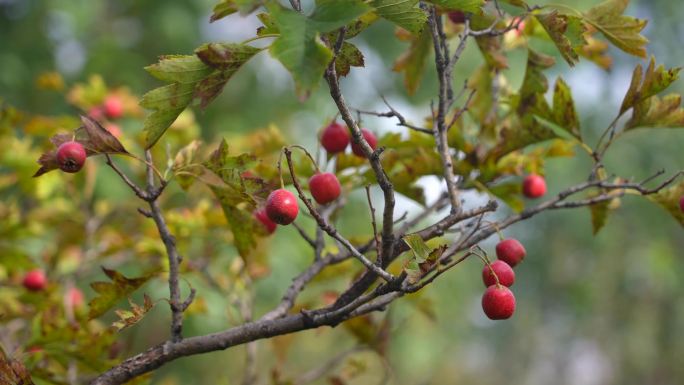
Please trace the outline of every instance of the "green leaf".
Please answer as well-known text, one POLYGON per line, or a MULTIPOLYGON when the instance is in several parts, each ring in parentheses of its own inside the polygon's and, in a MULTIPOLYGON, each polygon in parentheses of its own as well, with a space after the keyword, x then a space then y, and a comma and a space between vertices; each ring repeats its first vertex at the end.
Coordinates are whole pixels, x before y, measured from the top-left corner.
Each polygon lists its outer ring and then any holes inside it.
MULTIPOLYGON (((504 69, 508 68, 508 61, 503 49, 503 35, 499 35, 497 36, 479 36, 475 38, 477 44, 488 66, 493 69, 504 69)), ((480 13, 471 15, 471 28, 474 30, 482 30, 490 27, 496 20, 495 16, 485 13, 480 13)), ((503 21, 499 21, 497 27, 500 28, 504 27, 503 21)))
POLYGON ((558 77, 554 90, 552 114, 554 122, 571 134, 580 141, 582 140, 581 135, 579 118, 576 110, 570 88, 561 77, 558 77))
POLYGON ((682 100, 681 95, 677 94, 669 94, 662 98, 657 96, 653 96, 635 106, 632 117, 625 125, 625 131, 643 127, 661 128, 684 127, 684 109, 680 107, 682 100))
POLYGON ((337 29, 366 13, 371 9, 360 0, 322 0, 317 2, 317 6, 312 15, 308 17, 299 13, 274 4, 268 7, 271 15, 281 34, 279 38, 274 41, 270 48, 271 54, 277 59, 289 70, 295 81, 297 92, 302 98, 306 98, 318 84, 326 68, 333 56, 331 50, 318 38, 322 34, 337 29))
POLYGON ((177 181, 183 190, 187 190, 191 186, 194 181, 196 176, 201 174, 201 170, 198 170, 199 166, 196 163, 196 158, 197 152, 202 142, 194 140, 184 147, 177 153, 172 166, 172 170, 177 181))
POLYGON ((672 83, 678 79, 681 68, 677 67, 666 70, 663 65, 659 65, 656 69, 655 58, 651 57, 650 63, 644 75, 641 64, 637 65, 634 70, 630 86, 624 99, 620 109, 620 115, 629 109, 634 107, 640 103, 668 88, 672 83))
POLYGON ((240 12, 243 15, 249 14, 265 2, 262 0, 223 0, 215 6, 209 21, 213 22, 225 17, 236 12, 240 12))
POLYGON ((644 47, 649 41, 639 33, 646 27, 647 21, 623 15, 623 13, 629 4, 629 0, 607 0, 602 3, 590 9, 585 15, 585 20, 596 28, 613 44, 625 52, 640 57, 646 57, 646 51, 644 47))
POLYGON ((432 51, 432 44, 431 35, 427 28, 416 35, 412 35, 409 48, 404 54, 395 61, 393 71, 404 73, 404 84, 409 95, 414 94, 421 82, 429 56, 432 51))
POLYGON ((555 44, 562 56, 570 66, 574 66, 579 60, 579 56, 576 51, 586 44, 583 34, 586 30, 581 18, 575 16, 565 15, 561 15, 556 11, 548 13, 535 15, 536 18, 546 31, 551 39, 555 44))
POLYGON ((200 104, 203 108, 221 92, 226 83, 239 68, 252 57, 261 50, 247 45, 210 43, 197 48, 195 56, 163 56, 157 64, 146 67, 147 71, 160 80, 173 83, 153 90, 144 95, 140 103, 142 107, 154 111, 145 119, 144 126, 146 148, 152 147, 161 137, 184 109, 196 98, 200 99, 200 104))
POLYGON ((120 331, 134 325, 143 319, 146 314, 154 307, 154 304, 148 295, 144 293, 144 301, 142 306, 138 305, 129 298, 129 303, 131 307, 131 311, 119 309, 115 310, 116 315, 119 317, 119 320, 113 322, 112 326, 118 331, 120 331))
POLYGON ((603 201, 605 202, 600 202, 589 207, 591 215, 593 234, 596 235, 606 224, 609 211, 610 201, 603 201))
POLYGON ((476 13, 480 12, 481 8, 485 5, 485 0, 428 0, 428 2, 432 3, 446 9, 451 10, 459 10, 465 12, 476 13))
POLYGON ((425 242, 420 235, 416 234, 408 234, 403 237, 404 242, 408 245, 412 252, 415 260, 419 263, 422 263, 428 260, 431 250, 429 246, 425 242))
POLYGON ((346 76, 350 71, 351 67, 364 67, 364 57, 360 50, 354 45, 348 42, 344 42, 338 55, 335 62, 336 72, 338 76, 346 76))
POLYGON ((156 273, 149 273, 137 278, 128 278, 119 272, 102 267, 102 269, 112 282, 102 282, 100 281, 89 284, 98 295, 89 302, 89 318, 92 319, 99 317, 106 312, 122 299, 127 297, 153 277, 156 273))
POLYGON ((656 194, 649 195, 648 198, 662 207, 667 211, 684 227, 684 213, 680 208, 679 204, 680 200, 684 195, 684 178, 679 183, 661 191, 656 194))
POLYGON ((381 17, 409 31, 414 34, 420 33, 426 25, 427 17, 426 13, 417 7, 418 0, 372 0, 368 3, 374 8, 376 13, 381 17))

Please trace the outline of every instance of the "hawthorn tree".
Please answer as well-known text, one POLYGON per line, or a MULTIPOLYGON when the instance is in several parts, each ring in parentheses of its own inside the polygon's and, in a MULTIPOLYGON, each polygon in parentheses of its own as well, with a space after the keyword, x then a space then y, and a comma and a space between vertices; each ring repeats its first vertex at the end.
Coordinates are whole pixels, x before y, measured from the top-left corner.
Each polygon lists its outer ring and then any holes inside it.
MULTIPOLYGON (((324 0, 303 4, 298 0, 286 4, 268 0, 224 0, 214 7, 212 22, 233 14, 256 14, 263 25, 244 43, 204 43, 191 55, 166 55, 145 70, 166 84, 143 95, 140 101, 125 88, 108 88, 99 76, 71 88, 66 99, 83 112, 81 117, 33 117, 2 103, 0 122, 3 138, 17 148, 31 148, 45 126, 56 132, 39 158, 40 167, 33 176, 48 180, 42 190, 16 194, 7 205, 1 232, 15 240, 48 233, 56 245, 42 253, 60 255, 37 264, 12 245, 6 247, 12 263, 5 263, 11 292, 2 298, 2 323, 20 325, 3 334, 4 350, 31 353, 25 361, 3 354, 0 370, 1 383, 31 383, 31 376, 52 383, 120 384, 147 379, 150 372, 178 358, 247 345, 248 359, 244 383, 254 383, 254 341, 364 319, 375 334, 383 327, 372 321, 371 314, 384 311, 396 300, 422 290, 469 257, 483 261, 483 312, 492 319, 509 319, 515 312, 514 267, 525 260, 524 245, 502 233, 506 228, 548 210, 588 207, 596 234, 625 195, 642 196, 664 207, 684 226, 684 172, 656 170, 640 180, 613 174, 602 161, 614 143, 634 129, 684 126, 680 94, 662 94, 678 77, 679 69, 657 65, 654 58, 634 69, 631 84, 615 117, 594 144, 587 141, 569 87, 560 76, 551 88, 545 74, 557 61, 536 44, 551 42, 559 57, 572 67, 582 59, 610 69, 609 43, 630 55, 647 58, 646 40, 640 33, 647 22, 623 14, 629 0, 607 0, 585 11, 566 6, 537 5, 518 0, 324 0), (195 105, 208 109, 237 70, 257 55, 269 54, 291 73, 297 95, 304 100, 318 87, 326 87, 339 115, 320 123, 318 152, 285 140, 276 127, 261 129, 235 140, 205 145, 197 140, 198 126, 188 109, 195 105), (396 36, 409 44, 406 52, 396 60, 394 70, 402 74, 408 93, 416 92, 425 71, 436 71, 438 86, 424 120, 413 122, 385 99, 385 111, 369 111, 346 99, 341 85, 349 71, 363 71, 364 55, 352 40, 380 21, 396 24, 396 36), (311 262, 290 284, 279 303, 264 315, 253 313, 253 284, 267 273, 263 240, 276 231, 292 231, 311 245, 311 262), (183 334, 183 316, 201 306, 204 293, 188 284, 191 278, 233 298, 240 315, 238 325, 216 333, 191 336, 183 334), (171 314, 169 339, 130 357, 120 357, 119 332, 140 322, 160 301, 168 302, 171 314), (365 189, 371 233, 363 239, 349 239, 334 223, 350 192, 365 189), (585 180, 547 192, 543 164, 550 157, 587 157, 592 161, 585 180), (157 255, 142 263, 144 272, 132 279, 111 267, 101 267, 109 280, 90 283, 96 295, 87 305, 75 282, 107 255, 112 266, 135 261, 137 253, 157 255), (330 293, 316 303, 299 304, 300 293, 325 272, 343 264, 347 285, 341 292, 330 293), (130 192, 123 202, 102 202, 94 199, 95 173, 107 167, 130 192), (454 68, 471 44, 483 63, 463 84, 454 84, 454 68), (527 65, 520 88, 512 88, 504 73, 510 52, 524 50, 527 65), (169 298, 154 299, 146 294, 138 304, 130 296, 158 275, 168 278, 169 298), (391 119, 404 131, 378 136, 360 124, 365 115, 391 119), (437 201, 427 204, 416 179, 430 174, 440 177, 442 191, 437 201), (422 204, 423 210, 412 217, 396 210, 397 193, 422 204), (123 132, 115 122, 123 117, 143 120, 142 137, 123 132), (498 233, 497 261, 479 243, 498 233), (198 256, 181 251, 178 242, 200 243, 198 256), (490 198, 481 206, 464 198, 471 191, 490 198), (59 205, 43 205, 41 199, 59 194, 59 205), (81 224, 82 228, 61 227, 66 217, 81 224), (102 317, 114 308, 116 319, 107 324, 102 317), (372 200, 371 188, 380 188, 382 200, 372 200), (219 277, 208 266, 227 266, 219 277), (24 228, 25 221, 40 221, 40 225, 24 228), (302 222, 316 223, 312 234, 302 222), (176 185, 184 191, 168 195, 176 185), (77 174, 73 180, 58 171, 77 174), (238 256, 225 249, 231 244, 238 256)), ((7 177, 21 193, 30 165, 18 164, 19 176, 7 177)), ((41 80, 49 86, 58 80, 48 77, 41 80)), ((301 382, 317 378, 317 371, 301 382)))

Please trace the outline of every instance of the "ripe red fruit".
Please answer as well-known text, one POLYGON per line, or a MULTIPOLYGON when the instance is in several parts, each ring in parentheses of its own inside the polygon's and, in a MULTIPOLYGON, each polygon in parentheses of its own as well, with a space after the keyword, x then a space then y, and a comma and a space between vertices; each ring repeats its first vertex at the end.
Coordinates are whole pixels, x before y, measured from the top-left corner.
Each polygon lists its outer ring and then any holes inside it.
POLYGON ((123 114, 123 104, 119 97, 113 95, 109 95, 105 100, 103 104, 104 111, 107 117, 111 119, 115 119, 120 118, 123 114))
POLYGON ((69 141, 62 144, 58 147, 56 156, 59 167, 62 171, 73 173, 78 172, 82 167, 86 159, 86 152, 83 146, 79 142, 73 141, 69 141))
POLYGON ((314 199, 320 204, 326 204, 331 202, 338 198, 341 192, 341 187, 337 178, 334 174, 327 172, 323 173, 317 173, 309 179, 309 188, 314 199))
POLYGON ((523 260, 526 255, 526 251, 522 244, 515 239, 510 238, 499 242, 496 246, 496 253, 498 258, 506 263, 511 267, 514 267, 523 260))
MULTIPOLYGON (((362 128, 361 131, 364 138, 368 143, 371 149, 375 150, 377 146, 377 137, 370 131, 366 129, 362 128)), ((352 142, 352 152, 356 155, 360 157, 365 157, 362 149, 360 145, 352 142)))
POLYGON ((535 174, 531 174, 524 178, 523 185, 523 193, 526 197, 531 198, 538 198, 542 196, 546 193, 547 189, 545 179, 541 176, 535 174))
POLYGON ((516 304, 515 297, 511 290, 504 286, 500 285, 491 285, 486 290, 482 298, 482 308, 487 317, 493 320, 509 319, 514 313, 516 304))
POLYGON ((684 214, 684 194, 681 198, 680 196, 679 205, 680 209, 684 214))
POLYGON ((333 122, 325 128, 321 135, 321 144, 327 152, 331 154, 344 152, 350 141, 350 133, 346 126, 344 126, 336 122, 333 122))
POLYGON ((36 269, 28 272, 25 276, 23 280, 23 286, 27 289, 31 291, 40 291, 44 290, 47 286, 47 279, 45 274, 41 269, 36 269))
POLYGON ((79 289, 75 287, 73 287, 68 291, 67 296, 67 304, 73 308, 79 308, 83 306, 84 302, 84 296, 83 292, 79 289))
POLYGON ((267 214, 265 209, 262 208, 254 212, 254 216, 258 221, 262 223, 268 233, 271 234, 276 230, 277 226, 277 224, 270 219, 267 214))
POLYGON ((268 217, 274 222, 281 225, 287 225, 293 222, 297 216, 299 210, 297 200, 294 194, 287 190, 283 189, 279 189, 270 193, 267 199, 266 206, 266 212, 268 217))
POLYGON ((448 12, 448 17, 453 23, 458 24, 463 24, 465 21, 465 15, 463 12, 459 11, 451 11, 453 12, 448 12))
POLYGON ((493 262, 492 261, 491 266, 485 265, 483 269, 482 274, 483 281, 486 287, 497 284, 496 277, 492 273, 492 269, 499 280, 499 284, 509 287, 513 285, 515 281, 515 273, 509 264, 501 260, 497 260, 493 262))

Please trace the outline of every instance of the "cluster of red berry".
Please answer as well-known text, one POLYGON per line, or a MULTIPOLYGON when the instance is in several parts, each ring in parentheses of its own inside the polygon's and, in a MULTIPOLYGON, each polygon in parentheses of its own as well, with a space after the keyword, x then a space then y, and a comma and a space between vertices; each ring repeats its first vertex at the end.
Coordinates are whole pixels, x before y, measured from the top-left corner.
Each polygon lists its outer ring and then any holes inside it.
MULTIPOLYGON (((256 211, 254 217, 263 224, 268 233, 273 233, 278 225, 287 225, 293 222, 297 217, 299 210, 297 199, 293 193, 282 188, 272 191, 266 201, 265 207, 256 211)), ((341 193, 341 186, 335 174, 328 172, 318 172, 309 179, 309 189, 315 201, 320 204, 328 204, 337 199, 341 193)), ((334 121, 324 129, 320 138, 321 146, 330 154, 336 154, 344 152, 350 143, 351 139, 348 128, 334 121)), ((377 147, 377 137, 370 131, 366 129, 361 130, 364 138, 373 150, 377 147)), ((352 142, 351 147, 352 151, 356 156, 365 157, 362 148, 357 144, 352 142)))
POLYGON ((526 250, 520 242, 515 239, 511 238, 500 241, 496 246, 496 252, 498 259, 490 264, 485 265, 482 272, 482 278, 484 283, 487 288, 482 298, 482 307, 487 317, 493 320, 509 319, 513 314, 516 306, 516 301, 513 293, 509 288, 515 283, 515 273, 513 268, 523 260, 526 254, 526 250))
MULTIPOLYGON (((23 286, 28 290, 34 292, 41 292, 47 289, 48 285, 47 277, 44 271, 40 269, 35 269, 26 273, 22 282, 23 286)), ((73 287, 68 290, 65 298, 66 304, 72 308, 80 308, 84 303, 84 294, 80 289, 73 287)))

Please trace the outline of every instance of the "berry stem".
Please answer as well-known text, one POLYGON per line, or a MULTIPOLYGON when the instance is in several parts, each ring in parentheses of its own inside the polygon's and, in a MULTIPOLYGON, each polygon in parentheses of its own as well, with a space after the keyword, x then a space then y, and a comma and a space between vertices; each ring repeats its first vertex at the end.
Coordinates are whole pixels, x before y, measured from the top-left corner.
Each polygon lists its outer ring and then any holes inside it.
POLYGON ((287 147, 283 147, 279 155, 279 158, 277 163, 277 167, 280 184, 281 189, 284 189, 284 182, 282 174, 282 164, 283 154, 287 149, 287 147))
POLYGON ((311 161, 315 167, 316 173, 320 173, 320 170, 318 165, 316 161, 306 148, 300 145, 296 144, 288 146, 288 148, 295 148, 299 149, 304 152, 311 161))

